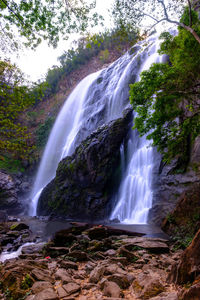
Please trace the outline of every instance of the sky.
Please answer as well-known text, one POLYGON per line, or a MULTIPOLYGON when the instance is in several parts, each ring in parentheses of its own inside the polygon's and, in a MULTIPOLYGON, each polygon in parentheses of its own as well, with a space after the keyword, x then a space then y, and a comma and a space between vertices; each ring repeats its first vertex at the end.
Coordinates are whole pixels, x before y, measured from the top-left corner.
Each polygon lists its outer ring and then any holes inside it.
MULTIPOLYGON (((57 60, 58 57, 63 54, 64 51, 70 49, 72 41, 78 39, 79 35, 72 34, 68 41, 61 41, 56 49, 53 49, 53 47, 49 47, 47 43, 43 42, 35 51, 26 49, 20 55, 20 57, 12 56, 11 61, 16 63, 23 72, 27 75, 29 80, 34 81, 44 78, 45 75, 48 69, 55 65, 59 65, 59 62, 57 60)), ((111 26, 108 10, 111 6, 113 0, 96 0, 97 4, 96 8, 99 14, 103 15, 105 20, 104 24, 107 28, 111 26)), ((98 31, 98 28, 95 30, 98 31)))

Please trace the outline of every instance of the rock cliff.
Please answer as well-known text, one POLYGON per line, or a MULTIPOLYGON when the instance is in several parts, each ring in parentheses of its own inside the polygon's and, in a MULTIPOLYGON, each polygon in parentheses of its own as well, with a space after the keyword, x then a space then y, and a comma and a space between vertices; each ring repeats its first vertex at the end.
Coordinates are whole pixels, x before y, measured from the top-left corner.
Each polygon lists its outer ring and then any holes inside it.
POLYGON ((55 177, 44 189, 40 197, 37 210, 37 215, 48 215, 53 214, 70 218, 85 219, 103 219, 108 213, 110 203, 109 202, 114 186, 120 173, 120 146, 129 131, 132 119, 132 111, 128 110, 124 112, 124 117, 113 121, 94 132, 88 137, 76 148, 75 152, 72 156, 64 158, 59 164, 55 177))

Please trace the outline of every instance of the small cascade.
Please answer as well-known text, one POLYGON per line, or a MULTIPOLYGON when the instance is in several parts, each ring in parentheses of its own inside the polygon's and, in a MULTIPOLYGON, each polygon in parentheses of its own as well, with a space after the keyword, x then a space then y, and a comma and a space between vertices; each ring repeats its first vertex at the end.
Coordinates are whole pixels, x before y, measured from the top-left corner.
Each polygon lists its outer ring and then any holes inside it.
MULTIPOLYGON (((30 214, 36 216, 37 202, 43 188, 52 180, 56 173, 56 169, 60 160, 68 155, 71 155, 77 146, 83 140, 91 133, 99 127, 114 119, 121 117, 123 112, 129 105, 129 84, 138 80, 141 70, 147 69, 149 65, 159 59, 157 52, 158 41, 156 37, 150 37, 146 42, 140 42, 134 46, 130 53, 128 52, 107 68, 88 76, 79 83, 66 101, 61 111, 58 116, 47 143, 35 182, 31 197, 30 214)), ((115 198, 116 206, 111 217, 118 218, 121 222, 138 223, 146 223, 149 208, 151 207, 151 198, 152 193, 150 184, 153 158, 152 151, 144 137, 140 139, 136 131, 131 133, 128 143, 128 154, 124 155, 124 145, 121 146, 121 154, 123 165, 123 181, 115 198), (128 192, 130 195, 130 202, 127 197, 128 192), (135 197, 131 197, 134 193, 135 197), (136 184, 137 179, 139 183, 136 184)))

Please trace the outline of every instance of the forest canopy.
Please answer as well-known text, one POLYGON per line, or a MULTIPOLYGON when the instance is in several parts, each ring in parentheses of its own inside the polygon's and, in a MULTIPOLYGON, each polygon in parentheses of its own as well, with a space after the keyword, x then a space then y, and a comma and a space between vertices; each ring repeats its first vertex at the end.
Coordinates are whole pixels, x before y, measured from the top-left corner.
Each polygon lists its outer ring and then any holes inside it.
POLYGON ((89 27, 97 25, 102 19, 94 9, 96 4, 95 0, 86 1, 82 0, 71 0, 67 1, 59 0, 30 0, 26 1, 22 0, 17 1, 9 0, 0 0, 0 30, 1 50, 7 51, 9 47, 16 50, 20 36, 25 45, 33 48, 37 47, 43 40, 47 40, 49 45, 56 47, 60 38, 67 39, 72 32, 84 32, 89 27))

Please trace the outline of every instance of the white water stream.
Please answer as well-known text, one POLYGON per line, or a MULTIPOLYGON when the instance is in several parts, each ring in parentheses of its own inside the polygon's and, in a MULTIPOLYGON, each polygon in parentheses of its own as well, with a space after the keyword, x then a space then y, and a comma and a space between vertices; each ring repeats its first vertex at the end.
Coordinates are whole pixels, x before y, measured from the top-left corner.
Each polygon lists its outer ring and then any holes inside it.
MULTIPOLYGON (((134 48, 133 54, 127 53, 107 68, 88 76, 79 83, 66 101, 56 121, 51 133, 43 155, 34 186, 31 197, 32 201, 30 208, 30 215, 36 215, 37 203, 42 189, 52 180, 55 175, 59 161, 64 157, 72 154, 78 144, 100 126, 114 119, 121 117, 124 109, 129 106, 129 84, 134 82, 139 79, 139 75, 141 71, 149 68, 152 62, 157 62, 161 59, 157 53, 158 43, 158 39, 154 37, 150 37, 147 41, 138 43, 134 48)), ((149 209, 152 202, 151 177, 153 162, 152 148, 148 147, 148 143, 145 138, 139 138, 137 131, 130 133, 130 138, 128 142, 128 150, 126 162, 124 160, 124 173, 122 176, 123 180, 115 199, 116 206, 112 214, 111 218, 118 218, 121 222, 130 223, 146 223, 149 209)), ((122 146, 121 151, 123 161, 124 150, 122 146)))

